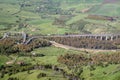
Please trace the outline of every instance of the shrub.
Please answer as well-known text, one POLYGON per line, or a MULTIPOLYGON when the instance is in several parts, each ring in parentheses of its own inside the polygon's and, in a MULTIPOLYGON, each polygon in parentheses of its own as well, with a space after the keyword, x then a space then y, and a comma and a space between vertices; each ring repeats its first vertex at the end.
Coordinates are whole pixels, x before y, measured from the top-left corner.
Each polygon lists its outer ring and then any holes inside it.
POLYGON ((39 73, 37 76, 38 79, 44 77, 46 77, 46 74, 44 73, 39 73))

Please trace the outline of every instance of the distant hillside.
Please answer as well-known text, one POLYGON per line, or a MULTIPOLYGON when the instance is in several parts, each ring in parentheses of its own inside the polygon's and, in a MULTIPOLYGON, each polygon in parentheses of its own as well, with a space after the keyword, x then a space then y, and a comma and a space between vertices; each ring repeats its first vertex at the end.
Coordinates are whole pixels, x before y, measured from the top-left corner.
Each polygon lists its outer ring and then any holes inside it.
POLYGON ((116 0, 0 0, 0 33, 4 32, 13 31, 24 31, 30 34, 56 34, 75 33, 106 33, 114 33, 120 31, 119 24, 120 26, 120 7, 119 3, 120 1, 116 0), (109 16, 114 18, 116 19, 112 22, 108 20, 103 20, 95 19, 97 20, 91 19, 89 19, 86 17, 90 15, 92 15, 109 16))
POLYGON ((120 15, 120 5, 118 4, 104 4, 102 5, 97 5, 91 8, 91 10, 89 12, 93 14, 100 15, 114 16, 120 16, 119 13, 120 15), (111 10, 112 10, 112 11, 111 12, 111 10))
POLYGON ((120 2, 119 0, 104 0, 103 3, 115 3, 120 2))

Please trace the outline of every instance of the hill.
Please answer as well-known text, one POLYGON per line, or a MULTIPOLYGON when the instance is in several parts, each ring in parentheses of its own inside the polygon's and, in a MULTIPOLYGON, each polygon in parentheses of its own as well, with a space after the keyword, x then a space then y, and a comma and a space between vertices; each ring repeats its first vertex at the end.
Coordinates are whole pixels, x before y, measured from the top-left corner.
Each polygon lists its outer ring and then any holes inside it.
POLYGON ((120 10, 119 1, 117 0, 35 0, 37 1, 29 0, 6 0, 2 1, 2 0, 0 2, 0 11, 1 9, 0 16, 0 31, 1 33, 9 31, 9 30, 14 31, 24 31, 31 34, 56 34, 75 33, 113 33, 120 30, 119 25, 119 18, 120 10), (99 20, 89 19, 88 16, 90 15, 95 15, 102 16, 106 16, 115 18, 115 21, 103 20, 99 20), (83 21, 88 24, 86 24, 82 23, 81 21, 83 21), (72 26, 72 27, 70 26, 74 24, 76 26, 72 26), (82 28, 79 27, 83 24, 82 28))

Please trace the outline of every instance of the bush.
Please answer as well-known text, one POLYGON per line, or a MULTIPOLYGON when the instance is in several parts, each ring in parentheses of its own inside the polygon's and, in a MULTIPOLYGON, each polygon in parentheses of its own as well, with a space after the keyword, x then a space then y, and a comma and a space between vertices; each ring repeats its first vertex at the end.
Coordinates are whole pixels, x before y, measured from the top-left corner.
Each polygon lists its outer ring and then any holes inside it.
POLYGON ((10 80, 19 80, 19 79, 15 77, 14 79, 14 77, 11 77, 7 79, 10 80))
POLYGON ((46 74, 44 73, 39 73, 37 76, 38 79, 44 77, 46 77, 46 74))
MULTIPOLYGON (((6 38, 2 40, 0 40, 0 54, 4 54, 9 55, 13 53, 22 52, 29 52, 36 48, 49 46, 52 44, 48 41, 43 39, 34 39, 27 44, 16 44, 16 39, 10 38, 6 38)), ((40 55, 43 56, 45 55, 40 55)))

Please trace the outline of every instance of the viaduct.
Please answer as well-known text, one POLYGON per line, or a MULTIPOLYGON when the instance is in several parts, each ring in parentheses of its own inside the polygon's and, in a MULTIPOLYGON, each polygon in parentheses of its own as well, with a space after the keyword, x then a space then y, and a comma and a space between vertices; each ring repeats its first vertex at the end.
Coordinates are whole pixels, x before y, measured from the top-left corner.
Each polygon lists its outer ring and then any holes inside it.
POLYGON ((2 38, 3 39, 0 39, 1 40, 9 37, 14 38, 22 38, 22 40, 23 38, 22 43, 25 43, 27 38, 27 34, 24 32, 7 32, 6 34, 5 32, 2 38))
POLYGON ((27 44, 32 40, 36 38, 40 38, 51 37, 77 37, 89 39, 93 39, 104 40, 111 40, 111 41, 115 40, 120 39, 120 34, 84 34, 70 35, 72 34, 68 35, 45 35, 43 36, 39 35, 41 36, 36 36, 28 37, 26 33, 24 32, 7 32, 9 33, 4 33, 4 35, 2 39, 9 37, 17 37, 15 38, 20 37, 23 39, 22 42, 23 44, 27 44))

